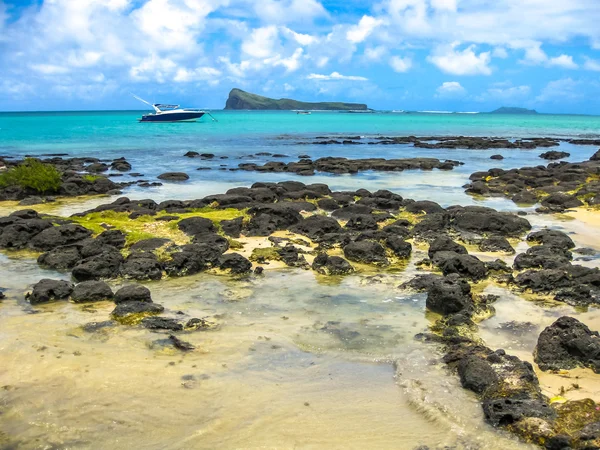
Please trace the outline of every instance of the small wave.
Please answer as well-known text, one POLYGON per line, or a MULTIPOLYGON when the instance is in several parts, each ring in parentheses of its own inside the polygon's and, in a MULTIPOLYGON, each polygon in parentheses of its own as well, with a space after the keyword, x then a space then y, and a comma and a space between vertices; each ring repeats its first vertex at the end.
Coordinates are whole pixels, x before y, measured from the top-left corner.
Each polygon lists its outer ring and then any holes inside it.
POLYGON ((454 114, 454 112, 450 111, 440 111, 427 110, 423 111, 417 111, 418 113, 431 114, 454 114))

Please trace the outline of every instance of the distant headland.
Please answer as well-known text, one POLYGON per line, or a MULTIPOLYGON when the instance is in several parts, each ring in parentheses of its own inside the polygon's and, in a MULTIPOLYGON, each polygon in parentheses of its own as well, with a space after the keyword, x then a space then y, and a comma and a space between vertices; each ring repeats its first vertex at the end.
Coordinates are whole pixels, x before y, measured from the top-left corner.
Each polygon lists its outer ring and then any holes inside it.
POLYGON ((274 99, 246 92, 239 89, 235 88, 230 91, 226 104, 225 110, 319 110, 328 111, 339 110, 348 111, 352 110, 367 111, 368 108, 366 104, 335 102, 304 102, 286 98, 278 99, 274 99))

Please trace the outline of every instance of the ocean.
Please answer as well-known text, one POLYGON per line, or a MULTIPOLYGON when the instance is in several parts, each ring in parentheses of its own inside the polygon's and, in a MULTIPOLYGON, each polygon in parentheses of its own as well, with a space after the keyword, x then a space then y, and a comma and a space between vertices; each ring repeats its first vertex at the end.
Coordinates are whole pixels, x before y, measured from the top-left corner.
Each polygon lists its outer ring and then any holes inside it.
MULTIPOLYGON (((214 325, 210 330, 181 332, 179 336, 197 348, 185 354, 164 343, 169 335, 136 326, 117 326, 108 320, 115 303, 77 304, 65 301, 32 306, 24 296, 40 278, 71 280, 70 272, 41 268, 33 251, 0 251, 0 288, 7 298, 0 302, 0 448, 281 449, 396 449, 439 448, 507 450, 529 450, 533 447, 485 423, 479 399, 461 386, 457 376, 440 363, 439 347, 415 340, 415 334, 426 332, 439 316, 426 309, 426 295, 398 288, 424 271, 417 263, 427 257, 428 245, 414 241, 412 257, 403 265, 388 269, 360 266, 358 273, 343 277, 327 276, 266 261, 264 274, 238 278, 210 273, 142 282, 151 290, 153 300, 165 307, 165 316, 179 319, 205 318, 214 325), (81 325, 93 323, 91 332, 81 325)), ((166 171, 185 171, 191 179, 151 188, 127 187, 122 195, 139 199, 194 199, 258 182, 291 180, 328 184, 333 190, 388 189, 409 198, 435 201, 444 206, 476 204, 511 211, 522 209, 507 199, 471 197, 463 191, 471 173, 493 167, 511 168, 548 163, 538 156, 548 149, 421 149, 406 145, 314 145, 315 141, 346 136, 436 136, 459 135, 508 137, 600 138, 600 117, 539 115, 535 116, 471 114, 375 114, 211 111, 217 122, 207 116, 195 123, 138 123, 141 111, 0 113, 0 156, 18 157, 60 154, 110 159, 125 157, 133 166, 132 173, 118 174, 114 181, 154 180, 166 171), (399 158, 428 157, 457 160, 465 163, 451 171, 362 172, 357 174, 304 176, 236 170, 241 162, 296 161, 301 154, 316 159, 324 156, 399 158), (187 151, 215 154, 211 159, 184 157, 187 151), (504 160, 489 160, 493 154, 503 154, 504 160)), ((505 286, 487 280, 477 285, 476 292, 497 295, 496 315, 479 323, 480 335, 487 345, 530 361, 540 332, 562 315, 577 317, 595 330, 600 329, 600 310, 577 308, 561 303, 552 306, 519 296, 505 286), (516 320, 527 328, 513 330, 516 320)), ((548 226, 568 232, 577 247, 591 247, 600 253, 600 225, 595 218, 527 214, 534 231, 548 226)), ((578 389, 572 390, 563 375, 538 373, 544 395, 596 399, 600 390, 595 374, 581 369, 577 374, 578 389)), ((115 197, 70 198, 31 207, 43 213, 65 217, 116 199, 115 197)), ((570 153, 569 161, 587 160, 598 148, 561 143, 560 148, 570 153)), ((0 202, 0 217, 25 207, 13 202, 0 202)), ((248 247, 272 246, 266 238, 242 237, 248 247)), ((469 252, 487 262, 498 258, 469 244, 469 252)), ((118 279, 108 281, 113 290, 134 281, 118 279)), ((512 240, 518 254, 527 250, 528 242, 512 240)), ((597 268, 598 257, 577 263, 597 268)), ((500 256, 510 265, 515 255, 500 256)))
MULTIPOLYGON (((465 135, 469 136, 590 138, 600 136, 600 118, 596 116, 384 113, 356 114, 329 112, 315 112, 310 115, 298 115, 293 112, 231 111, 211 111, 217 122, 206 115, 199 122, 158 124, 137 122, 143 111, 92 111, 88 112, 52 112, 0 113, 0 155, 16 156, 64 153, 70 156, 95 156, 108 159, 124 157, 132 163, 134 172, 142 173, 145 179, 155 181, 159 174, 168 171, 187 172, 191 179, 184 183, 167 183, 159 188, 128 188, 128 195, 167 199, 189 199, 222 192, 234 186, 248 186, 257 181, 279 181, 288 179, 329 184, 334 189, 348 189, 358 184, 368 189, 388 189, 410 198, 427 199, 433 195, 443 205, 480 203, 478 199, 465 195, 462 188, 471 173, 490 168, 490 155, 501 153, 506 159, 492 162, 494 167, 511 168, 544 163, 538 156, 543 150, 433 150, 414 148, 410 145, 310 145, 317 137, 356 136, 432 136, 465 135), (426 157, 459 160, 465 164, 441 177, 439 172, 408 171, 400 173, 378 173, 368 172, 355 175, 317 175, 309 178, 288 174, 267 174, 234 170, 242 162, 264 163, 274 158, 255 154, 264 152, 287 155, 276 159, 283 162, 297 161, 299 155, 308 155, 314 159, 326 156, 399 158, 426 157), (215 154, 212 160, 191 159, 183 156, 188 151, 215 154), (212 169, 198 171, 199 166, 212 169)), ((586 159, 596 150, 585 146, 573 146, 563 142, 560 147, 571 154, 571 161, 586 159)), ((514 204, 502 199, 487 199, 486 204, 495 208, 510 209, 514 204)))

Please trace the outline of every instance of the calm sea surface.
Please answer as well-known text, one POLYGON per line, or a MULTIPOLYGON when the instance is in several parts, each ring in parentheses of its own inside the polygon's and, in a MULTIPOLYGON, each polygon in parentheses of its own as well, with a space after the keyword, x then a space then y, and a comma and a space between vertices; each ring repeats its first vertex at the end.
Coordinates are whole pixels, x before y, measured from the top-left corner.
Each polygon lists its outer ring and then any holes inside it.
MULTIPOLYGON (((233 186, 249 185, 257 181, 278 181, 286 179, 297 179, 308 182, 325 182, 335 189, 348 189, 358 185, 370 189, 386 188, 416 199, 435 197, 442 205, 477 202, 464 194, 461 186, 467 182, 469 173, 492 166, 507 168, 541 164, 540 150, 437 150, 417 149, 409 145, 378 146, 370 145, 311 145, 315 138, 323 136, 351 136, 461 135, 515 137, 600 137, 600 117, 591 116, 543 115, 532 116, 475 114, 402 114, 390 113, 358 114, 319 112, 308 115, 298 115, 293 112, 214 111, 215 122, 207 115, 198 122, 161 124, 137 122, 141 111, 93 112, 0 113, 0 155, 18 156, 63 153, 73 156, 93 156, 109 159, 124 156, 132 163, 134 172, 143 173, 144 179, 153 180, 164 171, 184 171, 190 175, 190 180, 184 184, 170 183, 158 189, 130 188, 126 193, 133 196, 149 196, 156 199, 175 198, 193 198, 221 192, 233 186), (465 165, 440 177, 440 172, 366 173, 339 176, 321 175, 307 178, 288 174, 265 174, 232 170, 242 162, 263 163, 274 158, 255 155, 262 152, 287 155, 276 160, 288 162, 297 160, 303 153, 314 159, 324 156, 406 158, 423 156, 463 161, 465 165), (182 157, 188 151, 216 154, 215 158, 206 161, 182 157), (504 154, 505 160, 491 162, 488 157, 496 153, 504 154), (213 169, 197 171, 201 166, 213 169)), ((574 161, 588 158, 594 151, 592 147, 562 144, 574 161)), ((495 208, 508 208, 512 206, 501 199, 486 202, 495 208)))

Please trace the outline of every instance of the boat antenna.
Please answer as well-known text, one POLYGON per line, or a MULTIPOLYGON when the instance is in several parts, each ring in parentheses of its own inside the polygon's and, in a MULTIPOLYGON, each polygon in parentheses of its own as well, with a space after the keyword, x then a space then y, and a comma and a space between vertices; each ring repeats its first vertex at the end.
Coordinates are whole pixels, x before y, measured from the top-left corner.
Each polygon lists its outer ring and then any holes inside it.
POLYGON ((157 113, 161 111, 154 105, 141 98, 137 96, 132 93, 130 93, 134 98, 152 107, 157 113))

